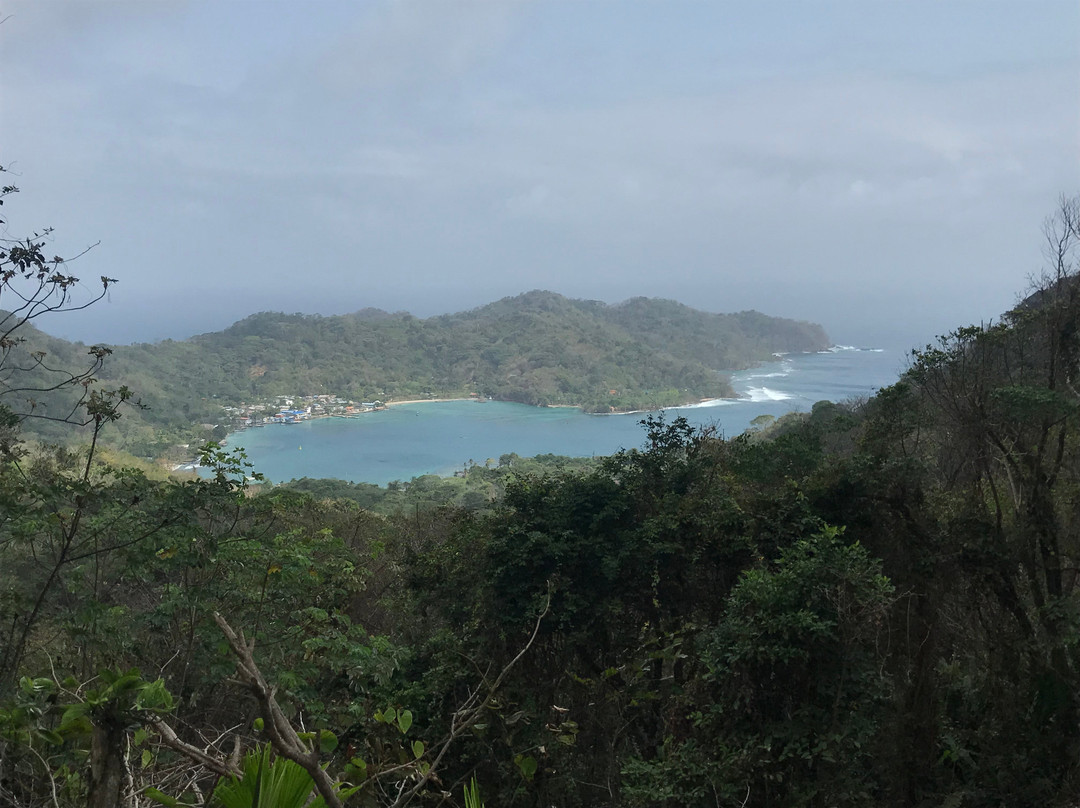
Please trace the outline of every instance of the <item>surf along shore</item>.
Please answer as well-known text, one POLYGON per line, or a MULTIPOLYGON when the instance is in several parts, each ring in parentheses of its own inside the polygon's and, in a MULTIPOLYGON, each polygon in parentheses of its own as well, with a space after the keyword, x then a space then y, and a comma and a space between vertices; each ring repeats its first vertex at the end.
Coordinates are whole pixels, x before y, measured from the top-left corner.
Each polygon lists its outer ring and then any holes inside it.
POLYGON ((409 404, 430 403, 440 403, 460 401, 484 401, 487 399, 480 399, 473 397, 450 397, 446 398, 432 398, 388 401, 384 402, 385 406, 390 407, 409 404))

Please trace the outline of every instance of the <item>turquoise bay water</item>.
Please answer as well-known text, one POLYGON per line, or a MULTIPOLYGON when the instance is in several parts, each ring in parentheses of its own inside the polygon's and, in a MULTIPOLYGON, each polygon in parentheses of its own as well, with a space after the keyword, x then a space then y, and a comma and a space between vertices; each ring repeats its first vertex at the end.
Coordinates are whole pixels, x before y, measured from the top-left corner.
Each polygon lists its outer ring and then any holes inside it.
MULTIPOLYGON (((382 484, 430 473, 448 475, 471 460, 479 464, 511 452, 526 456, 546 453, 575 456, 608 455, 622 448, 638 447, 643 443, 642 414, 589 415, 572 408, 541 408, 502 402, 455 401, 400 405, 352 419, 328 418, 291 425, 270 425, 231 435, 229 445, 245 448, 256 469, 276 483, 307 476, 382 484)), ((715 425, 726 436, 740 434, 758 415, 808 411, 819 400, 839 401, 869 394, 895 381, 904 361, 898 352, 847 348, 812 354, 790 355, 732 376, 733 387, 745 398, 667 410, 672 415, 682 415, 695 425, 715 425)))

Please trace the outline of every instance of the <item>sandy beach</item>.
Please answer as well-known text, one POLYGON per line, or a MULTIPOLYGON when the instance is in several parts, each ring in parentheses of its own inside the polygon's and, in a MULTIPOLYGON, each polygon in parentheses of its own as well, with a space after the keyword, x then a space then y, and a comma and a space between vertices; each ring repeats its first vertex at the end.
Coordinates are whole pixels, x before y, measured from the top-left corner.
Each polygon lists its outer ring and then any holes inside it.
POLYGON ((458 397, 456 398, 439 398, 421 399, 403 400, 389 401, 385 402, 385 406, 389 407, 407 404, 428 403, 435 403, 459 401, 481 401, 481 399, 466 397, 458 397))

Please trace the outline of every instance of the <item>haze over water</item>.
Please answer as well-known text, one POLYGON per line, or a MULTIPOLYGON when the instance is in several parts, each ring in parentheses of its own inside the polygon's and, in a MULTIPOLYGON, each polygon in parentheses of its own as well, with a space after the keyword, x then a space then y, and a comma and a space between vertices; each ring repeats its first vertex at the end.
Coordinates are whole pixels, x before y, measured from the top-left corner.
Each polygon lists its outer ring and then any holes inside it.
MULTIPOLYGON (((643 444, 642 414, 589 415, 573 408, 540 408, 515 403, 459 401, 402 405, 350 419, 328 418, 287 426, 271 425, 232 435, 228 444, 245 448, 257 471, 275 483, 306 476, 382 484, 430 473, 448 475, 472 461, 479 464, 512 452, 524 457, 546 453, 575 456, 608 455, 622 449, 643 444)), ((732 375, 733 386, 744 397, 669 410, 672 415, 682 415, 696 426, 716 425, 725 436, 740 434, 758 415, 807 411, 819 400, 838 401, 871 394, 895 381, 905 361, 898 351, 835 349, 831 352, 793 355, 732 375)))

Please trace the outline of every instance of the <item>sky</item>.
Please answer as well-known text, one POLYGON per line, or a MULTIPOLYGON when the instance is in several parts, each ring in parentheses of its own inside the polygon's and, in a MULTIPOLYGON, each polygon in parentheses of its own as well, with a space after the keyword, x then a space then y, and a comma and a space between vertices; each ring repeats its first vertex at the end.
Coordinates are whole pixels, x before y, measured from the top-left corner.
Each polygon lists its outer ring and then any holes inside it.
POLYGON ((368 2, 0 0, 0 161, 21 191, 3 206, 10 237, 51 225, 49 251, 69 255, 98 244, 69 269, 82 278, 117 277, 106 299, 86 310, 39 322, 49 333, 90 342, 152 341, 218 330, 258 310, 336 314, 374 307, 424 316, 459 311, 535 288, 614 303, 636 296, 665 297, 713 312, 750 310, 822 323, 837 343, 907 348, 960 325, 987 321, 1013 305, 1044 265, 1041 228, 1062 196, 1080 192, 1080 5, 1073 0, 694 2, 375 0, 368 2))

